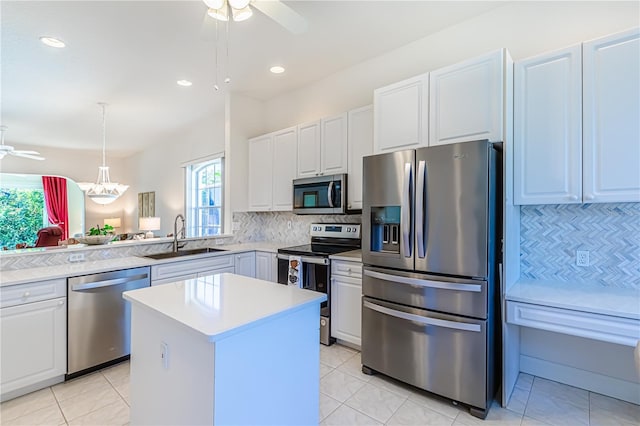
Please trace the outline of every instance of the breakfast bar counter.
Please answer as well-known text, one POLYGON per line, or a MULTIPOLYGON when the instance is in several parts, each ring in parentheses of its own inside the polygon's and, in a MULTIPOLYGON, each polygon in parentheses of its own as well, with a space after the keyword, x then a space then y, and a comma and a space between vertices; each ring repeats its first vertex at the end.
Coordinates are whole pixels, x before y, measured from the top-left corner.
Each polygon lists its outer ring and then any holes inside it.
POLYGON ((319 330, 320 303, 327 299, 325 294, 241 276, 225 273, 136 290, 124 293, 124 298, 130 301, 132 306, 131 365, 131 424, 313 424, 318 422, 319 408, 319 330))

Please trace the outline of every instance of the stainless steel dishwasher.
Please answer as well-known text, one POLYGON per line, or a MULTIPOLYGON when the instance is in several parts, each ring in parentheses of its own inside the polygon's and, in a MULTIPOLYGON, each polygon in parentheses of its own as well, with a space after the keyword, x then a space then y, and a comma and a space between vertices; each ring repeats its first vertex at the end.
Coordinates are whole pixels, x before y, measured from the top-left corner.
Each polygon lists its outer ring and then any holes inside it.
POLYGON ((150 286, 150 269, 146 267, 109 272, 68 278, 67 378, 71 378, 92 370, 98 367, 130 355, 130 305, 122 298, 122 292, 150 286))

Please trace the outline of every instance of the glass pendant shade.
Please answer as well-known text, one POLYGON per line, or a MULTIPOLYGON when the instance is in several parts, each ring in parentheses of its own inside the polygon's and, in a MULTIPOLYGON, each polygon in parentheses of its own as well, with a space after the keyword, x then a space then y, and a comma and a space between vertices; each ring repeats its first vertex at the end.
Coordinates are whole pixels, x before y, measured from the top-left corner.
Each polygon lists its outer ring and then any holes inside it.
POLYGON ((204 3, 210 8, 216 10, 221 9, 225 2, 225 0, 204 0, 204 3))
POLYGON ((249 4, 251 0, 228 0, 229 5, 234 9, 242 9, 246 8, 249 4))
POLYGON ((90 183, 82 182, 77 184, 93 202, 103 205, 110 204, 122 195, 130 186, 117 183, 110 182, 109 168, 106 164, 106 158, 105 154, 106 148, 106 119, 105 108, 106 104, 100 103, 103 111, 103 138, 102 161, 102 166, 99 166, 98 176, 96 183, 90 183))
POLYGON ((208 9, 207 14, 211 17, 216 19, 220 21, 228 21, 229 18, 228 13, 228 9, 225 4, 225 6, 219 9, 214 9, 212 8, 208 9))
POLYGON ((243 21, 248 19, 252 16, 252 12, 251 7, 247 6, 241 9, 232 9, 232 12, 233 20, 237 22, 243 21))

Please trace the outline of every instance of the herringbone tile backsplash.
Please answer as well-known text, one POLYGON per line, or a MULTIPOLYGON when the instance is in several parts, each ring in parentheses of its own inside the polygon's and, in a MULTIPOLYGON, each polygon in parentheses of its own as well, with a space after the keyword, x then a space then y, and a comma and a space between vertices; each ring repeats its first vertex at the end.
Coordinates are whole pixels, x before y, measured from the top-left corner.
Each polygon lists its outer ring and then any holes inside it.
POLYGON ((521 209, 521 278, 541 280, 580 281, 586 280, 597 282, 604 286, 614 286, 624 288, 640 288, 640 203, 613 203, 609 204, 555 205, 524 206, 521 209), (576 266, 576 250, 588 250, 590 255, 590 265, 585 267, 576 266))

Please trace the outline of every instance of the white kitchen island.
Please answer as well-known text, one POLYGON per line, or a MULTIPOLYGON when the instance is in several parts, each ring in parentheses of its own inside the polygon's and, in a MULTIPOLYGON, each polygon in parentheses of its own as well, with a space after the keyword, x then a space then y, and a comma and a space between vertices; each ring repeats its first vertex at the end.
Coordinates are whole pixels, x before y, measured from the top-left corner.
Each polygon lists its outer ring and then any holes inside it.
POLYGON ((125 292, 124 297, 132 304, 131 343, 131 425, 209 425, 214 424, 275 425, 298 425, 317 424, 319 416, 319 329, 320 303, 327 299, 325 294, 226 273, 125 292))

